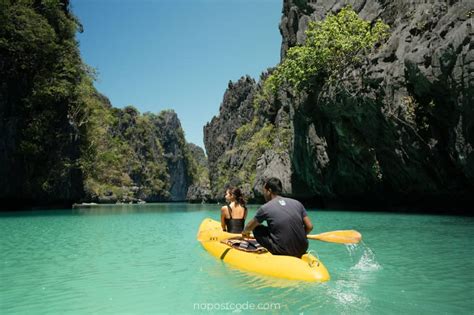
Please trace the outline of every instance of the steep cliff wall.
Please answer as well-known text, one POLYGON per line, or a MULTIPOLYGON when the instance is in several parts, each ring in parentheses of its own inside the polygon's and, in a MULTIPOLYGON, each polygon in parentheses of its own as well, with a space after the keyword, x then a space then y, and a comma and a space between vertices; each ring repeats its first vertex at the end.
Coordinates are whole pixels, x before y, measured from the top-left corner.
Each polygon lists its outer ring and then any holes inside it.
POLYGON ((196 162, 195 158, 189 149, 190 145, 185 142, 184 133, 177 115, 174 111, 170 110, 163 111, 158 114, 146 113, 142 115, 132 105, 122 109, 112 108, 113 122, 107 131, 105 145, 101 151, 107 155, 95 159, 92 166, 93 172, 88 172, 96 175, 86 177, 86 197, 83 201, 91 201, 104 203, 144 201, 148 202, 171 201, 186 201, 186 194, 190 185, 198 181, 196 162))
POLYGON ((93 87, 94 71, 82 62, 75 36, 82 28, 70 9, 68 0, 56 0, 44 1, 26 0, 22 1, 0 1, 0 208, 11 209, 38 206, 50 207, 55 205, 64 207, 80 201, 106 203, 148 201, 184 201, 190 184, 201 185, 197 171, 205 172, 204 166, 199 169, 184 138, 184 134, 177 116, 173 111, 165 111, 157 115, 148 113, 142 115, 132 106, 121 109, 114 108, 108 99, 93 87))
POLYGON ((202 148, 192 143, 187 143, 187 149, 191 158, 191 164, 196 163, 192 168, 196 169, 193 183, 189 186, 186 197, 186 200, 190 202, 208 202, 211 198, 209 175, 207 156, 202 148))
POLYGON ((328 85, 309 91, 305 100, 293 102, 296 112, 293 122, 299 127, 295 137, 292 160, 295 180, 293 191, 298 194, 310 191, 337 200, 349 202, 355 198, 364 200, 391 199, 391 204, 401 198, 410 203, 423 203, 449 196, 456 196, 469 199, 469 192, 474 187, 473 158, 473 91, 474 79, 472 14, 473 2, 452 0, 449 4, 442 1, 315 1, 308 4, 309 9, 304 12, 290 1, 286 1, 284 15, 292 18, 282 19, 281 30, 291 35, 283 44, 283 55, 287 46, 303 42, 308 20, 320 20, 329 12, 337 11, 348 2, 362 18, 372 21, 380 17, 391 26, 391 35, 385 44, 367 57, 361 68, 349 68, 341 79, 343 86, 342 92, 334 93, 333 86, 328 85), (328 157, 326 159, 304 159, 307 155, 328 157), (298 28, 290 28, 296 24, 292 19, 298 20, 298 28))
MULTIPOLYGON (((277 137, 282 141, 272 141, 251 167, 255 178, 250 178, 254 194, 258 196, 258 184, 264 177, 277 176, 283 179, 287 195, 318 201, 320 205, 341 204, 345 207, 358 204, 367 207, 408 205, 412 207, 435 206, 454 197, 460 200, 471 201, 470 192, 474 187, 473 116, 474 68, 472 16, 473 5, 471 1, 327 1, 299 1, 284 0, 280 30, 283 36, 281 53, 283 59, 290 47, 304 43, 308 21, 320 21, 330 12, 336 13, 348 3, 361 17, 372 22, 381 17, 390 27, 390 36, 386 42, 364 58, 361 66, 347 68, 336 84, 316 81, 308 88, 296 91, 287 87, 270 96, 262 91, 253 93, 254 98, 245 103, 262 103, 240 127, 245 130, 256 117, 265 116, 253 128, 254 135, 266 124, 274 128, 270 135, 286 135, 277 137), (289 138, 282 128, 290 132, 289 138)), ((241 152, 242 144, 231 140, 238 138, 239 126, 221 130, 231 143, 220 147, 218 155, 209 155, 212 188, 215 192, 225 180, 216 181, 215 165, 221 164, 220 170, 232 168, 221 156, 237 165, 245 161, 245 152, 241 152)), ((220 115, 212 120, 211 125, 227 126, 226 118, 237 115, 238 103, 231 106, 224 102, 221 106, 220 115)), ((216 140, 210 132, 205 144, 208 152, 212 151, 216 140)))
MULTIPOLYGON (((220 107, 219 116, 213 118, 204 128, 204 141, 209 163, 209 173, 211 185, 212 197, 220 200, 223 196, 225 183, 221 181, 222 177, 225 181, 232 178, 222 175, 225 171, 230 170, 235 161, 231 160, 233 155, 228 153, 234 148, 236 139, 236 132, 238 128, 251 120, 254 114, 253 105, 252 101, 256 84, 252 78, 248 77, 243 77, 236 83, 229 82, 228 88, 224 95, 223 101, 220 107)), ((238 161, 237 169, 242 168, 245 161, 244 157, 239 156, 238 161)))
POLYGON ((188 172, 188 166, 190 162, 187 160, 186 151, 187 149, 183 131, 179 119, 174 111, 163 111, 158 117, 158 119, 155 123, 158 133, 159 138, 162 144, 168 172, 169 176, 169 185, 170 201, 182 201, 186 200, 187 191, 193 180, 188 172))
POLYGON ((27 1, 13 5, 3 0, 0 4, 0 199, 5 207, 19 203, 27 205, 52 203, 59 205, 67 204, 82 196, 82 174, 77 162, 80 156, 78 125, 70 118, 71 109, 80 99, 77 87, 82 85, 85 77, 75 39, 75 34, 78 24, 68 10, 69 1, 60 1, 34 4, 27 1))

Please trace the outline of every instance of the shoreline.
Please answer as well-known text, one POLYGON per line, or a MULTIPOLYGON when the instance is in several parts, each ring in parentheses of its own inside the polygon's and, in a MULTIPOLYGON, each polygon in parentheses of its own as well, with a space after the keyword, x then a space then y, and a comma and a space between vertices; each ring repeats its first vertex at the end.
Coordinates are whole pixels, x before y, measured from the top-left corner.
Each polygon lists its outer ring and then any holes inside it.
MULTIPOLYGON (((372 212, 410 214, 445 215, 465 216, 470 217, 474 216, 474 198, 466 196, 420 196, 415 199, 410 198, 377 200, 368 200, 365 198, 342 199, 324 200, 317 198, 291 197, 302 202, 306 209, 317 209, 317 211, 337 211, 360 212, 372 212)), ((225 204, 221 201, 209 200, 205 203, 185 200, 180 201, 140 202, 129 203, 125 202, 121 203, 106 203, 84 202, 80 203, 71 201, 66 201, 46 203, 25 202, 25 200, 0 200, 0 213, 23 212, 27 212, 41 210, 62 210, 83 209, 107 206, 151 206, 155 204, 175 204, 179 203, 192 204, 220 205, 225 204)), ((260 205, 264 203, 263 201, 249 203, 249 205, 260 205)))

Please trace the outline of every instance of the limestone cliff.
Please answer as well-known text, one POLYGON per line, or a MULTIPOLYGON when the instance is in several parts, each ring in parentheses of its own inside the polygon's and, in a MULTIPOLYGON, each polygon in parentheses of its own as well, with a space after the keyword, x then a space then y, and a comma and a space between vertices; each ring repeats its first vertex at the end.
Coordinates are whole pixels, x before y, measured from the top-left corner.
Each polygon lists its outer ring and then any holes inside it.
POLYGON ((331 92, 331 85, 309 92, 306 99, 294 102, 296 113, 292 123, 299 125, 293 148, 293 169, 297 179, 292 192, 299 194, 309 191, 337 200, 349 202, 355 199, 384 201, 406 199, 408 203, 423 203, 449 196, 457 196, 469 199, 469 192, 474 187, 473 122, 474 64, 472 18, 473 3, 466 1, 364 1, 315 1, 308 4, 305 12, 287 0, 284 14, 298 20, 298 28, 291 31, 288 26, 291 19, 282 18, 281 29, 284 34, 286 29, 296 43, 286 40, 289 46, 302 41, 308 20, 320 20, 329 12, 335 12, 348 2, 361 17, 373 21, 379 17, 391 26, 391 36, 385 44, 367 58, 364 66, 347 70, 342 79, 346 93, 337 95, 331 92), (310 164, 303 156, 317 157, 310 164))
MULTIPOLYGON (((134 202, 185 201, 188 187, 197 181, 197 173, 195 157, 190 153, 189 146, 185 141, 184 133, 177 115, 174 111, 170 110, 163 111, 158 114, 146 113, 142 115, 133 106, 128 106, 123 109, 112 108, 115 120, 109 131, 110 138, 108 142, 112 144, 107 150, 118 163, 108 164, 108 170, 100 169, 98 178, 95 179, 95 185, 86 180, 86 191, 87 195, 84 201, 91 201, 103 203, 124 202, 134 202), (120 175, 118 179, 110 176, 104 178, 104 174, 115 173, 120 175)), ((95 165, 101 165, 99 160, 95 165)))
POLYGON ((240 133, 257 117, 259 122, 252 127, 254 135, 267 124, 273 128, 270 135, 282 135, 282 129, 289 131, 291 136, 279 136, 280 140, 269 143, 252 167, 254 178, 250 178, 254 193, 258 196, 258 184, 264 177, 277 176, 283 179, 286 193, 303 199, 310 199, 323 206, 335 205, 368 207, 373 203, 375 207, 405 205, 410 207, 433 206, 443 207, 454 198, 460 201, 471 201, 470 192, 474 190, 474 137, 473 126, 474 104, 473 1, 392 1, 284 0, 280 30, 283 38, 281 53, 283 59, 289 47, 303 43, 308 22, 322 20, 330 12, 336 13, 347 4, 351 5, 361 18, 372 21, 380 18, 390 26, 390 38, 365 58, 362 67, 348 67, 338 82, 338 89, 326 82, 314 83, 312 89, 296 92, 290 89, 281 89, 275 96, 264 101, 252 98, 260 83, 253 83, 244 101, 222 102, 219 116, 211 121, 210 126, 221 126, 221 132, 206 133, 206 148, 209 154, 210 174, 213 192, 217 191, 225 180, 216 181, 219 171, 234 169, 246 159, 245 152, 238 151, 243 145, 235 140, 240 133), (247 103, 260 103, 240 125, 229 127, 230 119, 241 112, 234 109, 247 108, 247 103), (219 148, 215 148, 216 134, 225 134, 225 140, 219 148))
POLYGON ((52 3, 38 3, 34 5, 28 1, 16 2, 0 1, 0 207, 8 207, 20 204, 28 206, 50 204, 62 206, 83 196, 82 173, 77 163, 80 156, 80 132, 78 124, 72 120, 70 114, 73 108, 80 100, 79 93, 74 87, 81 86, 84 74, 74 35, 79 24, 69 12, 69 0, 52 3))
POLYGON ((211 199, 210 186, 208 166, 207 156, 202 148, 192 143, 187 144, 188 151, 191 157, 190 160, 195 162, 195 169, 196 169, 193 183, 189 186, 186 197, 186 200, 190 202, 206 202, 211 199))
POLYGON ((252 119, 254 113, 252 99, 253 101, 253 93, 256 87, 255 81, 249 77, 243 77, 236 83, 229 82, 228 88, 224 95, 223 101, 220 107, 220 111, 219 116, 213 118, 204 128, 204 141, 208 158, 209 174, 211 185, 212 197, 215 199, 222 199, 224 194, 224 187, 226 183, 219 180, 223 178, 225 180, 232 179, 227 176, 223 176, 223 172, 229 170, 229 167, 238 161, 237 169, 244 168, 245 157, 239 155, 229 154, 235 146, 236 136, 237 129, 252 119), (221 167, 217 164, 220 163, 221 167))
POLYGON ((186 158, 186 144, 183 131, 179 120, 175 112, 173 110, 161 112, 155 124, 158 131, 158 137, 161 142, 169 176, 169 185, 170 201, 184 201, 186 198, 187 191, 192 182, 188 172, 188 166, 189 162, 186 158))
POLYGON ((41 206, 49 208, 54 206, 67 207, 76 202, 99 202, 103 203, 153 201, 185 201, 189 185, 198 183, 197 164, 189 150, 177 115, 172 111, 166 111, 157 115, 148 113, 141 114, 130 105, 122 109, 114 108, 108 99, 93 87, 94 71, 81 61, 76 35, 83 28, 73 14, 68 0, 37 1, 27 0, 22 1, 0 1, 0 207, 8 210, 41 206))

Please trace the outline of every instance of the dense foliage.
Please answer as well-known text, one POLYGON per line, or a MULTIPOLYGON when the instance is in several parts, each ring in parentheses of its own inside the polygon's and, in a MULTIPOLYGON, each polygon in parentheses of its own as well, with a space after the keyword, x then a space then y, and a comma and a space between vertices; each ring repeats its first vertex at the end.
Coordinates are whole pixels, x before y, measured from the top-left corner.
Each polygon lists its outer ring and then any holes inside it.
POLYGON ((267 87, 274 91, 283 84, 287 83, 295 89, 300 89, 311 83, 314 79, 335 81, 346 67, 360 62, 362 54, 375 46, 375 44, 387 36, 388 26, 379 19, 372 27, 369 22, 362 19, 349 7, 344 7, 337 15, 329 14, 322 22, 310 22, 306 33, 306 39, 303 45, 290 48, 285 59, 275 70, 266 82, 267 87))
MULTIPOLYGON (((160 115, 148 114, 141 115, 133 106, 122 109, 113 108, 106 97, 97 92, 93 85, 95 72, 82 62, 75 36, 77 31, 82 31, 82 27, 69 9, 69 0, 28 0, 16 1, 0 0, 0 145, 2 153, 0 157, 0 199, 13 201, 28 200, 33 204, 44 203, 69 203, 81 200, 100 201, 133 201, 139 198, 151 200, 167 200, 170 196, 170 177, 167 161, 171 158, 166 156, 160 139, 162 126, 160 115)), ((184 155, 187 175, 196 180, 199 172, 190 153, 184 155)), ((177 146, 187 153, 183 132, 180 127, 174 131, 178 140, 177 146)))
POLYGON ((245 195, 252 199, 255 196, 253 190, 256 182, 258 161, 262 156, 266 152, 270 150, 277 154, 287 152, 290 148, 292 135, 292 131, 287 117, 283 118, 277 123, 273 120, 272 115, 268 115, 269 107, 273 106, 275 100, 273 96, 266 93, 263 89, 262 84, 254 85, 254 89, 251 94, 251 101, 246 110, 251 110, 253 119, 239 127, 235 132, 235 137, 233 137, 233 148, 224 152, 218 159, 215 170, 216 174, 214 178, 214 193, 223 189, 227 184, 240 185, 244 190, 245 195))
POLYGON ((169 195, 169 179, 163 154, 163 149, 157 135, 157 128, 152 122, 157 118, 151 114, 141 115, 132 105, 122 109, 112 108, 104 113, 101 125, 89 125, 90 135, 88 144, 96 144, 84 148, 84 154, 81 160, 85 176, 86 191, 90 194, 92 200, 100 196, 109 196, 113 199, 128 201, 135 198, 150 199, 166 199, 169 195))
MULTIPOLYGON (((218 159, 216 182, 214 186, 221 187, 227 183, 235 180, 245 187, 253 188, 258 179, 257 168, 258 161, 265 153, 285 159, 285 155, 294 151, 294 146, 307 146, 306 142, 301 144, 301 130, 292 130, 293 123, 288 114, 276 118, 276 113, 283 103, 298 102, 298 99, 289 100, 286 95, 293 95, 296 99, 302 91, 311 96, 324 84, 333 84, 341 80, 344 70, 352 66, 357 66, 375 45, 387 36, 388 26, 379 20, 373 24, 360 18, 350 7, 345 7, 335 15, 330 13, 322 22, 310 22, 306 34, 306 41, 301 45, 290 48, 282 62, 268 73, 262 76, 261 81, 253 94, 253 119, 240 127, 236 132, 233 147, 218 159)), ((380 176, 376 158, 369 170, 370 178, 380 176)), ((305 12, 311 9, 305 1, 297 1, 296 5, 305 12)), ((314 180, 314 171, 304 172, 303 176, 310 177, 309 181, 314 180)), ((351 116, 349 112, 340 112, 343 117, 351 116)), ((372 150, 364 156, 373 156, 372 150)), ((354 156, 362 156, 358 152, 354 152, 354 156)), ((295 158, 304 160, 307 156, 295 158)), ((298 126, 304 130, 308 126, 298 126)), ((334 117, 336 122, 339 117, 334 117)), ((313 102, 313 112, 315 106, 313 102)))
POLYGON ((58 199, 69 199, 81 195, 80 174, 77 163, 80 153, 78 140, 79 134, 76 123, 71 120, 71 111, 75 105, 82 103, 80 90, 88 76, 81 61, 74 36, 79 25, 74 17, 68 12, 68 1, 28 1, 0 1, 0 116, 2 120, 0 127, 4 138, 2 142, 2 175, 6 175, 2 181, 2 197, 15 199, 15 196, 21 196, 25 199, 41 198, 47 195, 57 195, 58 199), (72 181, 71 176, 80 177, 72 181))

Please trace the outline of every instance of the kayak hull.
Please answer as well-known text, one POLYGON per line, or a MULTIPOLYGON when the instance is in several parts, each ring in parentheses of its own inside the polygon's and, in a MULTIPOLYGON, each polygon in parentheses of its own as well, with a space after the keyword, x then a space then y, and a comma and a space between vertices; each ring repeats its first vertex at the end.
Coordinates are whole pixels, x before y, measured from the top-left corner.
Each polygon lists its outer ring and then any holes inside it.
POLYGON ((228 245, 221 242, 223 240, 234 237, 236 235, 222 231, 220 223, 214 220, 207 218, 202 221, 198 233, 197 239, 208 252, 215 257, 222 260, 230 265, 242 270, 268 276, 292 280, 296 280, 312 282, 321 282, 328 281, 330 277, 328 272, 324 265, 317 258, 310 254, 303 255, 301 259, 292 256, 274 255, 268 252, 260 254, 252 253, 247 252, 233 248, 228 245))

